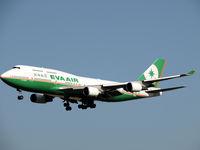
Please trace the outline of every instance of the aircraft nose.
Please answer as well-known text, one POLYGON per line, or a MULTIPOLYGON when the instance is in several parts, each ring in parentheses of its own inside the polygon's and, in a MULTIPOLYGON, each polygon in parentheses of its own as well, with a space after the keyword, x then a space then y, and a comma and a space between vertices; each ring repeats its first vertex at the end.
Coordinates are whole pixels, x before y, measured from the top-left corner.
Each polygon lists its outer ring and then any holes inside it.
POLYGON ((5 73, 4 73, 0 75, 1 80, 3 80, 3 78, 5 75, 5 73))
POLYGON ((11 84, 12 83, 9 79, 10 75, 10 70, 9 70, 5 72, 0 75, 1 80, 5 83, 7 84, 11 84))
POLYGON ((9 73, 5 72, 4 73, 0 75, 1 80, 4 81, 4 78, 8 76, 8 74, 9 73))
POLYGON ((0 75, 1 79, 3 77, 5 77, 6 73, 7 72, 5 72, 0 75))
POLYGON ((4 75, 4 73, 0 75, 1 80, 4 75))

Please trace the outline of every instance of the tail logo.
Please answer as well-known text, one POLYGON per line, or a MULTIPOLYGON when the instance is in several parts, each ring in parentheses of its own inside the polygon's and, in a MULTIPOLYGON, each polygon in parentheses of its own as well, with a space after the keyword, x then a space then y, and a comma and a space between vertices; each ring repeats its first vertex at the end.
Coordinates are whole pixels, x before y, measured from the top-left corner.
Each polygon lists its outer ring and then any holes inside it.
POLYGON ((157 69, 156 65, 153 64, 144 72, 144 76, 146 80, 151 79, 155 79, 159 77, 158 67, 157 69))

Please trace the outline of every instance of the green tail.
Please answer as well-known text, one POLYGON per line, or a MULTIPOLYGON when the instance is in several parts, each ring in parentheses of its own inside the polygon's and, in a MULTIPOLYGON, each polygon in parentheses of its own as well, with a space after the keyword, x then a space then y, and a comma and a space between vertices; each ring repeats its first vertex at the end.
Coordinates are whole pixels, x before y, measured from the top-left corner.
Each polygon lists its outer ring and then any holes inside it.
MULTIPOLYGON (((138 81, 153 79, 160 78, 162 77, 162 75, 166 61, 165 59, 158 59, 155 61, 154 62, 137 80, 138 81)), ((157 82, 153 84, 155 85, 153 86, 157 87, 159 86, 159 82, 157 82)))

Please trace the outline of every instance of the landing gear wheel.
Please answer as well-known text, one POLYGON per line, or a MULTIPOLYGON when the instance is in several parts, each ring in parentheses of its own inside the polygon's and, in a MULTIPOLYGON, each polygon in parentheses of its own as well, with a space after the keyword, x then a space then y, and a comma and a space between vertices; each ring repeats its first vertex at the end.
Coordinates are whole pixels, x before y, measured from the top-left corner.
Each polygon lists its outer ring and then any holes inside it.
POLYGON ((24 98, 21 94, 19 97, 18 95, 18 100, 22 100, 24 98))
POLYGON ((69 103, 64 103, 64 107, 70 107, 69 103))
POLYGON ((96 104, 91 104, 90 106, 91 110, 92 108, 96 108, 96 104))
POLYGON ((72 106, 71 108, 70 105, 68 101, 66 103, 64 100, 64 104, 63 104, 66 110, 67 111, 71 111, 72 110, 72 106))
POLYGON ((71 111, 72 109, 70 106, 68 107, 66 107, 66 111, 71 111))
POLYGON ((82 105, 82 109, 87 109, 87 106, 86 105, 82 105))
POLYGON ((82 109, 82 105, 78 105, 78 108, 81 109, 82 109))

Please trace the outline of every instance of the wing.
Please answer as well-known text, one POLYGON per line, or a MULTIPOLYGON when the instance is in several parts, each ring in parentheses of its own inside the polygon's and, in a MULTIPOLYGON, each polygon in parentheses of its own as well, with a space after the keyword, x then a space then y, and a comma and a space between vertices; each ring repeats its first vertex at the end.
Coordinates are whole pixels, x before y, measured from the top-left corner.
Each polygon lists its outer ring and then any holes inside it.
POLYGON ((144 80, 141 82, 148 84, 152 84, 152 83, 166 80, 177 78, 186 77, 184 76, 189 76, 193 75, 196 71, 196 69, 193 70, 185 74, 176 75, 172 76, 165 77, 154 79, 144 80))

